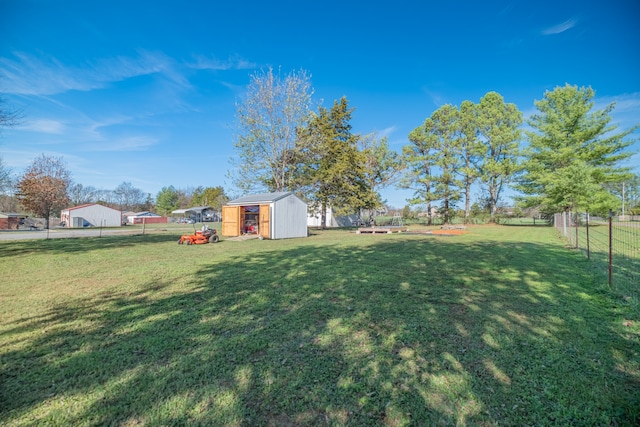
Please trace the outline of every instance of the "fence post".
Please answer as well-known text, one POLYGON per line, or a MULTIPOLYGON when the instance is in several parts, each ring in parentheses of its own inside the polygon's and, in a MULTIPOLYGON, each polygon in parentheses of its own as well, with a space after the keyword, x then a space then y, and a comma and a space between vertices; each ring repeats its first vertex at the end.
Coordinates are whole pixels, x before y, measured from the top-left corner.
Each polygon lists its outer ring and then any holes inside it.
POLYGON ((612 262, 613 264, 612 254, 613 250, 612 245, 613 241, 612 236, 612 225, 613 211, 610 210, 609 213, 609 264, 608 268, 609 278, 609 288, 613 287, 612 286, 612 262))
POLYGON ((589 229, 589 214, 587 211, 585 215, 586 223, 586 230, 587 250, 587 256, 590 261, 590 248, 589 229))
POLYGON ((567 235, 566 224, 566 211, 563 211, 562 214, 562 232, 564 237, 568 236, 567 235))
POLYGON ((579 225, 579 214, 577 211, 575 214, 575 219, 574 223, 575 227, 575 241, 576 239, 575 245, 576 249, 579 249, 578 239, 579 225))

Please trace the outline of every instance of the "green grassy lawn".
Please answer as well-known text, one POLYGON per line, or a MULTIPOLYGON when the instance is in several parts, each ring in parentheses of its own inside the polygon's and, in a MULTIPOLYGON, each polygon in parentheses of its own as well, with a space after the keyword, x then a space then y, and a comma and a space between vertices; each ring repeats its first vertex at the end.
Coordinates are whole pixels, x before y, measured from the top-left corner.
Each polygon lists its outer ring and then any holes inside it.
POLYGON ((586 256, 588 250, 593 266, 598 268, 603 275, 608 275, 610 243, 612 251, 612 289, 618 293, 626 296, 629 301, 635 304, 636 309, 640 310, 640 223, 626 222, 622 223, 614 222, 610 242, 609 237, 609 226, 605 223, 592 223, 589 227, 589 236, 587 240, 587 228, 583 226, 577 228, 573 227, 567 230, 567 239, 571 241, 572 246, 578 246, 586 256))
POLYGON ((567 249, 551 227, 480 226, 463 236, 391 235, 356 235, 345 230, 313 231, 309 238, 274 241, 253 240, 193 246, 177 245, 178 234, 170 229, 142 235, 94 238, 0 242, 0 424, 7 426, 74 425, 166 426, 171 425, 264 426, 331 425, 335 426, 526 425, 622 426, 640 424, 640 321, 621 299, 607 291, 606 278, 593 270, 581 252, 567 249))

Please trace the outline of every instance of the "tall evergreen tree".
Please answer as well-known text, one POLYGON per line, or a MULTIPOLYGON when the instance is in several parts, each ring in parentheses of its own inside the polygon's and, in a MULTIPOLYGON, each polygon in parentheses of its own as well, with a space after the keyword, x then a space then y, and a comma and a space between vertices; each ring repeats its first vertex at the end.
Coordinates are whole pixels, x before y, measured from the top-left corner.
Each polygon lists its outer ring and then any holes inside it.
POLYGON ((320 106, 319 112, 310 119, 308 126, 300 130, 299 137, 298 161, 300 165, 297 177, 300 186, 306 187, 311 207, 320 210, 323 228, 326 224, 326 211, 329 206, 341 214, 353 213, 378 202, 366 179, 365 160, 363 153, 359 151, 357 145, 359 137, 351 133, 351 115, 354 110, 349 108, 347 99, 343 96, 339 101, 335 101, 330 111, 320 106))
POLYGON ((611 123, 611 113, 615 106, 614 102, 601 110, 593 111, 595 93, 592 88, 567 85, 545 92, 543 99, 535 102, 538 112, 527 121, 532 130, 526 132, 529 144, 525 152, 522 175, 517 189, 525 193, 521 200, 528 206, 540 206, 542 211, 549 213, 568 211, 615 208, 619 202, 606 189, 606 184, 624 181, 630 177, 629 168, 619 164, 633 154, 626 150, 635 140, 628 137, 637 127, 616 133, 617 125, 611 123))
POLYGON ((156 208, 158 212, 162 215, 168 215, 174 210, 178 209, 178 197, 179 199, 178 191, 172 186, 167 187, 163 187, 157 195, 156 198, 156 208))
POLYGON ((423 204, 426 206, 428 218, 428 225, 432 225, 432 202, 437 200, 434 191, 434 184, 433 171, 437 150, 436 142, 432 135, 426 133, 424 125, 421 125, 410 132, 409 137, 410 144, 403 147, 403 161, 406 166, 405 173, 399 183, 400 188, 410 189, 414 191, 413 197, 407 201, 412 205, 418 205, 423 204))
POLYGON ((510 183, 517 171, 518 166, 519 148, 522 119, 522 114, 515 104, 505 103, 503 97, 495 92, 488 92, 476 107, 476 123, 478 135, 480 152, 478 157, 477 170, 481 181, 486 191, 491 220, 494 221, 500 195, 505 186, 510 183))
POLYGON ((471 101, 466 100, 461 103, 460 109, 459 122, 461 161, 462 163, 459 172, 462 181, 465 203, 465 223, 469 219, 471 211, 471 187, 477 181, 479 174, 477 165, 479 157, 482 151, 482 146, 478 139, 477 106, 471 101))
POLYGON ((455 203, 460 199, 460 188, 464 185, 458 177, 460 172, 462 146, 460 128, 459 111, 454 105, 446 104, 435 111, 425 121, 421 127, 414 129, 409 136, 412 145, 404 150, 406 162, 409 166, 409 170, 402 184, 407 188, 416 187, 415 197, 411 200, 412 204, 425 203, 430 214, 432 201, 442 200, 439 212, 442 216, 445 224, 449 223, 455 207, 455 203))
POLYGON ((462 146, 460 132, 459 110, 454 105, 446 104, 435 111, 425 123, 426 132, 432 134, 435 138, 438 154, 435 160, 435 165, 439 169, 439 173, 436 177, 435 193, 437 198, 443 201, 440 211, 445 224, 449 224, 455 209, 455 204, 461 197, 460 188, 464 185, 458 178, 462 158, 461 154, 462 146))

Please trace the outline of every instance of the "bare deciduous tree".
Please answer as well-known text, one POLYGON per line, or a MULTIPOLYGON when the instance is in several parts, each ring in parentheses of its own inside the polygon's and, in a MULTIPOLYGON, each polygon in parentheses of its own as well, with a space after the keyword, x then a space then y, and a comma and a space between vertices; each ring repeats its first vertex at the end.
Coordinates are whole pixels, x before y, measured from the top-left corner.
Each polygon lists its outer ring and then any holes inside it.
POLYGON ((84 186, 81 184, 77 183, 70 186, 69 193, 70 199, 70 203, 75 206, 80 205, 97 202, 98 198, 99 191, 95 187, 89 186, 84 186))
POLYGON ((122 182, 113 192, 120 210, 136 210, 145 205, 146 195, 143 191, 135 187, 129 182, 122 182))
POLYGON ((247 88, 246 98, 237 106, 238 133, 235 145, 237 156, 232 162, 235 168, 230 172, 230 176, 237 187, 245 191, 257 189, 267 189, 273 191, 282 191, 293 190, 292 165, 296 148, 296 132, 306 121, 311 111, 311 99, 313 92, 309 75, 304 71, 294 71, 284 77, 274 73, 271 67, 268 71, 254 74, 247 88))
MULTIPOLYGON (((6 100, 2 94, 0 94, 0 131, 4 128, 13 127, 19 124, 23 117, 22 110, 14 108, 8 105, 6 100)), ((13 180, 11 174, 11 169, 6 166, 0 157, 0 194, 4 196, 6 192, 12 188, 13 184, 13 180)))
POLYGON ((15 108, 9 105, 4 96, 0 93, 0 129, 7 127, 13 127, 17 125, 22 122, 23 116, 23 112, 21 109, 15 108))

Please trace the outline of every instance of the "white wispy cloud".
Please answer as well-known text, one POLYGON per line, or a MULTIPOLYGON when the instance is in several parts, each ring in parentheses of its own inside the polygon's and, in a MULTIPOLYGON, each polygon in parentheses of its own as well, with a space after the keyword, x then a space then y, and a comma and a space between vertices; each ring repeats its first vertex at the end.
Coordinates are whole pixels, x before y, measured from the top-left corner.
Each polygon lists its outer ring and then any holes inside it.
POLYGON ((62 122, 57 120, 47 119, 37 119, 35 120, 28 120, 23 123, 20 127, 22 129, 34 132, 52 134, 62 134, 66 129, 66 125, 62 122))
POLYGON ((423 87, 422 90, 431 100, 435 106, 440 107, 446 103, 446 98, 442 95, 426 87, 423 87))
POLYGON ((612 103, 616 104, 611 114, 614 123, 618 125, 621 130, 630 129, 640 124, 640 92, 622 94, 614 96, 598 97, 596 92, 595 104, 594 109, 600 110, 605 108, 612 103))
POLYGON ((148 136, 141 135, 137 136, 129 136, 118 138, 110 138, 98 143, 98 142, 87 144, 83 147, 85 151, 123 152, 138 151, 142 151, 146 150, 157 143, 158 139, 148 136))
POLYGON ((397 129, 397 127, 395 126, 391 126, 377 132, 378 134, 381 138, 385 137, 389 138, 390 135, 394 133, 397 129))
POLYGON ((191 68, 202 70, 212 70, 216 71, 235 70, 249 69, 256 68, 256 64, 239 56, 235 56, 222 60, 218 58, 201 55, 194 56, 194 60, 187 63, 187 65, 191 68))
POLYGON ((73 90, 88 91, 102 88, 111 83, 125 80, 133 77, 158 73, 177 84, 181 86, 189 86, 188 81, 180 71, 180 67, 172 58, 157 52, 139 51, 137 56, 133 57, 120 56, 87 61, 79 65, 73 66, 65 64, 54 57, 47 55, 36 56, 20 52, 13 52, 13 58, 0 57, 0 74, 2 78, 3 90, 7 93, 22 95, 33 95, 42 96, 58 94, 73 90))
POLYGON ((543 29, 541 33, 544 35, 550 35, 559 34, 564 32, 576 26, 578 22, 578 18, 573 17, 559 24, 543 29))
POLYGON ((120 152, 143 151, 147 150, 158 143, 158 138, 150 135, 140 133, 140 131, 133 131, 125 130, 121 127, 126 125, 131 122, 133 122, 137 119, 126 115, 116 114, 111 116, 102 118, 98 120, 88 118, 80 120, 75 123, 74 133, 76 137, 74 142, 78 145, 80 151, 89 152, 120 152))

